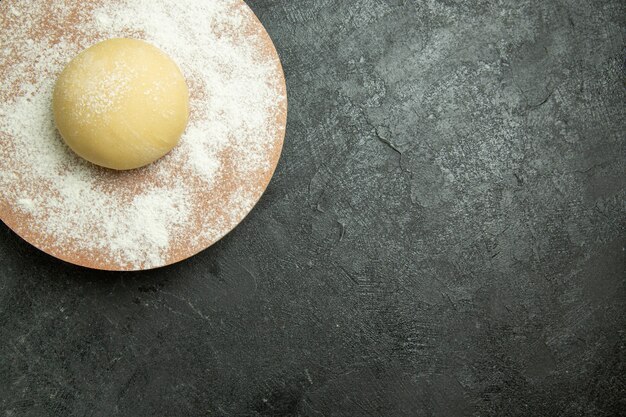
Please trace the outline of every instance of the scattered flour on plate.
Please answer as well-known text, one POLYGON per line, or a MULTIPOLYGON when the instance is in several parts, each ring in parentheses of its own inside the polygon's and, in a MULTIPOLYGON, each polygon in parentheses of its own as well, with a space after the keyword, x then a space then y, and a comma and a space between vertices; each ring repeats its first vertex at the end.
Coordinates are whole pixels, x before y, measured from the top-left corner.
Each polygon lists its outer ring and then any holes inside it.
POLYGON ((248 213, 263 192, 255 182, 257 176, 271 174, 273 167, 272 154, 283 138, 275 132, 278 107, 286 100, 274 61, 262 52, 260 35, 249 30, 251 11, 239 0, 126 0, 85 2, 65 0, 57 2, 39 0, 26 3, 8 0, 0 3, 0 16, 9 21, 9 30, 0 35, 3 56, 0 65, 0 202, 28 221, 30 230, 44 242, 52 240, 57 255, 95 257, 99 265, 111 265, 113 269, 143 269, 165 265, 172 260, 172 251, 188 245, 201 248, 203 242, 212 242, 224 235, 248 213), (191 95, 191 115, 189 125, 178 146, 164 158, 141 170, 117 173, 96 167, 80 159, 65 146, 55 129, 51 107, 52 93, 57 76, 68 62, 81 50, 97 42, 114 37, 132 37, 146 40, 166 52, 180 67, 188 81, 191 95), (225 181, 237 184, 229 194, 225 194, 225 181), (205 215, 206 207, 215 207, 210 217, 205 215), (224 153, 229 153, 228 166, 224 166, 224 153), (210 201, 218 196, 224 201, 210 201))

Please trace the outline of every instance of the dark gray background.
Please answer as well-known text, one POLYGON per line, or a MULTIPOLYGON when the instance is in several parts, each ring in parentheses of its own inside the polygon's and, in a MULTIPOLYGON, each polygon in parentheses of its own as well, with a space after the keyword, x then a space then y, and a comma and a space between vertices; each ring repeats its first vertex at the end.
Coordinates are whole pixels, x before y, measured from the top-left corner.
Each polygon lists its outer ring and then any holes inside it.
POLYGON ((248 2, 270 33, 282 57, 288 85, 290 108, 285 148, 276 175, 260 203, 239 227, 219 243, 188 261, 163 269, 141 273, 102 273, 74 267, 44 255, 0 225, 0 416, 626 416, 626 293, 625 289, 626 199, 626 1, 603 0, 386 0, 257 0, 248 2))

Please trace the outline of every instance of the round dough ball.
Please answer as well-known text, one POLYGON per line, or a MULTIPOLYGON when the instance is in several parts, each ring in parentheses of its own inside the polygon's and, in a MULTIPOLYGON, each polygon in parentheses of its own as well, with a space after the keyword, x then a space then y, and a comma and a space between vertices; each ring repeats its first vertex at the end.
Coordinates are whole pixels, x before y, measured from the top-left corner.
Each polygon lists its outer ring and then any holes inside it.
POLYGON ((132 39, 118 38, 101 42, 85 50, 75 57, 60 74, 55 87, 53 99, 53 109, 56 126, 67 145, 80 156, 97 165, 119 170, 134 169, 148 164, 167 154, 178 142, 185 129, 189 114, 189 92, 184 78, 179 68, 167 55, 155 47, 143 41, 132 39))

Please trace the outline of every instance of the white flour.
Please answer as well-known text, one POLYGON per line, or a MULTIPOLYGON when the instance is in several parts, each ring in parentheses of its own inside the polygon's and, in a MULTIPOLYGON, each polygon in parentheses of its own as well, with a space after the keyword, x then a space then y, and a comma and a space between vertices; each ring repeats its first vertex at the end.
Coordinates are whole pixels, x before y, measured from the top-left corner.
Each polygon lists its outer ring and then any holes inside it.
POLYGON ((57 36, 34 36, 34 31, 51 15, 62 21, 77 4, 90 2, 51 2, 40 0, 26 4, 9 1, 2 18, 16 23, 9 34, 0 34, 0 61, 16 60, 1 76, 0 97, 0 167, 0 198, 15 210, 28 216, 33 229, 69 252, 102 257, 101 261, 131 269, 156 267, 167 263, 171 248, 185 238, 193 245, 200 239, 210 240, 222 236, 251 209, 262 190, 244 184, 225 198, 225 212, 216 217, 216 225, 198 221, 200 206, 194 194, 201 182, 205 199, 210 199, 218 181, 225 175, 235 179, 247 178, 272 169, 268 155, 276 140, 275 130, 276 106, 284 98, 277 87, 275 65, 260 53, 256 35, 241 33, 250 10, 237 8, 240 0, 134 0, 107 2, 99 6, 79 7, 79 23, 57 36), (134 190, 122 177, 102 170, 80 159, 67 148, 55 131, 51 109, 51 95, 57 75, 78 52, 94 43, 113 37, 132 37, 144 39, 166 52, 180 67, 188 81, 191 94, 191 118, 180 145, 164 158, 146 168, 153 179, 134 190), (220 154, 225 151, 234 154, 229 167, 222 167, 220 154))

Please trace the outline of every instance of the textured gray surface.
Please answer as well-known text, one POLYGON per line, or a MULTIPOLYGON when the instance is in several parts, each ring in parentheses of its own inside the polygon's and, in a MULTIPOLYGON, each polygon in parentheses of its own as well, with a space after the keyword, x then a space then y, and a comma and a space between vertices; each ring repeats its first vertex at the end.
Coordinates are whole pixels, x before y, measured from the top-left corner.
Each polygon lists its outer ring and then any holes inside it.
POLYGON ((264 198, 243 224, 214 247, 183 263, 159 270, 134 274, 99 273, 65 264, 40 253, 0 225, 0 409, 4 416, 203 416, 626 416, 626 299, 625 280, 626 208, 626 74, 625 65, 626 3, 619 0, 477 0, 249 1, 272 36, 283 60, 289 88, 290 109, 286 146, 278 171, 264 198))

